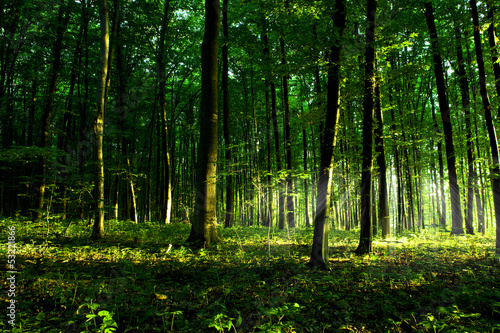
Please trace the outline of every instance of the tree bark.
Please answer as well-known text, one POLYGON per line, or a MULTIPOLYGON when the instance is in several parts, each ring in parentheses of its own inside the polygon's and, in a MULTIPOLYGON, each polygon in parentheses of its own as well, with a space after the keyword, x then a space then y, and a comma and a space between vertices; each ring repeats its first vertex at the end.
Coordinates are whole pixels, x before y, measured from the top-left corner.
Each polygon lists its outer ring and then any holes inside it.
MULTIPOLYGON (((305 217, 306 227, 310 227, 309 210, 309 189, 308 178, 304 178, 304 197, 305 213, 305 217)), ((303 141, 303 163, 304 173, 308 174, 307 173, 308 169, 307 156, 307 141, 306 130, 304 127, 302 131, 303 141)))
MULTIPOLYGON (((271 157, 272 151, 271 132, 270 125, 271 119, 270 90, 271 76, 269 72, 265 76, 265 97, 266 119, 266 132, 267 154, 267 165, 268 169, 267 180, 267 185, 268 189, 267 196, 266 221, 266 226, 271 227, 273 220, 273 201, 272 178, 272 161, 271 157)), ((264 47, 263 53, 266 62, 270 62, 270 56, 268 36, 266 25, 265 17, 263 15, 262 20, 262 30, 263 28, 262 40, 264 47)))
POLYGON ((274 82, 271 80, 270 86, 271 92, 271 109, 272 113, 273 129, 275 145, 276 158, 277 164, 278 178, 279 204, 279 210, 278 225, 279 229, 284 229, 285 213, 284 215, 285 208, 284 210, 285 197, 283 189, 283 183, 280 172, 282 169, 279 134, 278 127, 277 119, 276 96, 276 90, 274 82))
POLYGON ((340 73, 341 66, 340 62, 341 44, 341 39, 343 38, 346 24, 346 4, 345 0, 336 0, 333 18, 334 29, 338 32, 337 41, 331 48, 328 73, 328 87, 326 112, 323 139, 321 143, 321 158, 319 170, 319 176, 316 203, 316 211, 314 223, 314 231, 312 248, 310 260, 307 265, 312 268, 317 267, 326 267, 329 263, 329 254, 328 239, 329 223, 328 219, 330 211, 330 201, 334 156, 334 151, 336 143, 338 124, 340 112, 339 101, 340 103, 340 82, 341 78, 340 73))
MULTIPOLYGON (((488 28, 488 38, 492 60, 494 74, 495 80, 495 85, 497 96, 500 96, 500 65, 498 62, 498 53, 496 47, 496 31, 494 23, 495 7, 488 2, 486 2, 487 8, 487 20, 490 22, 488 28)), ((500 104, 497 111, 497 118, 500 118, 500 104)))
POLYGON ((490 175, 492 180, 493 202, 495 214, 496 228, 496 252, 500 254, 500 164, 498 142, 491 112, 491 107, 486 86, 486 77, 483 57, 481 43, 481 38, 479 28, 479 22, 476 1, 474 0, 470 0, 470 5, 472 13, 475 48, 479 77, 479 85, 483 108, 491 151, 492 162, 492 166, 490 175))
POLYGON ((105 215, 104 204, 104 167, 103 152, 104 120, 106 105, 107 78, 109 67, 108 61, 109 53, 109 10, 107 0, 99 0, 100 26, 101 30, 100 53, 101 64, 97 92, 97 109, 96 120, 94 126, 96 145, 96 163, 97 167, 95 193, 96 206, 95 219, 93 227, 93 239, 100 239, 104 237, 104 219, 105 215))
POLYGON ((228 81, 229 77, 228 52, 228 39, 229 37, 227 13, 228 9, 228 0, 223 0, 222 23, 223 33, 225 41, 222 47, 222 81, 221 83, 222 87, 223 125, 223 129, 225 149, 225 157, 227 166, 226 171, 226 211, 224 223, 224 227, 230 227, 233 225, 234 205, 234 194, 233 179, 231 167, 232 161, 231 143, 229 117, 230 112, 229 103, 229 92, 228 81))
MULTIPOLYGON (((285 157, 287 173, 286 180, 286 189, 287 195, 286 199, 287 205, 287 221, 289 227, 295 227, 294 215, 293 188, 293 180, 291 175, 292 169, 292 155, 291 142, 290 123, 289 100, 288 75, 286 67, 287 65, 285 45, 283 35, 280 39, 281 57, 281 62, 285 71, 282 79, 283 89, 284 124, 284 135, 285 157)), ((286 1, 285 6, 288 10, 288 1, 286 1)))
POLYGON ((378 217, 382 230, 382 237, 385 238, 390 235, 389 201, 387 186, 387 172, 384 141, 383 128, 383 119, 381 103, 380 88, 378 79, 375 84, 375 97, 376 95, 375 108, 376 123, 375 134, 375 148, 377 155, 377 160, 379 176, 379 188, 378 211, 378 217))
MULTIPOLYGON (((56 32, 56 39, 53 50, 53 61, 48 90, 48 95, 42 116, 41 148, 49 148, 51 141, 51 136, 50 129, 52 122, 54 98, 55 98, 59 73, 62 68, 61 54, 63 47, 63 36, 69 21, 70 13, 70 4, 64 5, 64 1, 60 1, 56 32)), ((47 150, 41 158, 41 180, 38 189, 38 205, 36 214, 37 218, 41 218, 44 202, 44 195, 46 187, 46 181, 48 157, 47 150)), ((9 132, 11 136, 14 130, 8 128, 5 132, 9 132)))
POLYGON ((465 222, 467 234, 474 234, 473 219, 473 213, 474 191, 476 175, 474 169, 474 161, 472 143, 472 135, 470 107, 469 106, 470 102, 468 82, 464 66, 464 62, 462 48, 460 40, 460 33, 458 28, 456 28, 455 32, 457 56, 457 60, 460 90, 461 92, 462 106, 464 110, 466 131, 467 162, 468 166, 468 187, 467 192, 466 215, 465 222))
POLYGON ((202 77, 200 115, 200 139, 198 147, 198 167, 195 184, 195 201, 191 232, 186 241, 201 246, 219 242, 216 227, 217 220, 216 213, 216 183, 217 149, 218 87, 217 67, 218 63, 218 53, 220 25, 220 0, 205 0, 205 28, 202 46, 202 77))
POLYGON ((464 234, 463 221, 461 208, 460 193, 456 171, 455 152, 453 140, 453 136, 448 97, 447 98, 441 57, 439 51, 438 38, 434 20, 434 14, 431 2, 425 2, 425 14, 431 40, 431 47, 433 55, 434 71, 438 96, 438 101, 442 120, 446 151, 448 170, 448 177, 450 192, 452 219, 452 234, 464 234))
POLYGON ((170 0, 165 0, 164 7, 164 11, 162 25, 160 34, 159 49, 157 64, 158 65, 159 97, 159 104, 161 115, 161 145, 162 179, 161 188, 163 201, 162 201, 160 206, 161 210, 161 219, 163 223, 168 224, 170 223, 172 207, 172 180, 171 161, 169 151, 169 137, 168 120, 165 97, 166 91, 165 87, 167 77, 163 60, 166 31, 168 27, 170 12, 170 0))
POLYGON ((376 60, 376 56, 374 43, 375 39, 375 25, 377 5, 377 0, 368 0, 367 4, 367 20, 369 25, 366 30, 365 69, 365 75, 363 109, 363 140, 361 186, 361 220, 360 241, 355 254, 362 255, 372 251, 372 234, 373 230, 371 224, 371 188, 372 178, 371 174, 373 142, 372 129, 374 106, 375 85, 376 67, 375 69, 376 60))

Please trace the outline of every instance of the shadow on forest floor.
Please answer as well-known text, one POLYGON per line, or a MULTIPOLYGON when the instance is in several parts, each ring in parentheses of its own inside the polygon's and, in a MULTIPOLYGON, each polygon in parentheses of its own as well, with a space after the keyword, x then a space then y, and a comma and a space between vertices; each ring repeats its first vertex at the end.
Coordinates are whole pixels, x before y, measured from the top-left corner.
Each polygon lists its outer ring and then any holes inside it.
MULTIPOLYGON (((431 237, 415 239, 400 238, 397 242, 375 241, 373 255, 358 258, 351 253, 356 244, 355 234, 332 231, 330 268, 325 271, 310 271, 305 265, 311 248, 307 241, 311 231, 298 230, 291 235, 277 232, 269 240, 263 228, 220 230, 225 243, 206 249, 195 250, 179 245, 170 248, 169 244, 182 244, 189 231, 187 226, 160 227, 143 225, 141 232, 135 227, 117 224, 117 230, 111 229, 106 241, 93 242, 83 233, 72 232, 76 237, 66 238, 51 234, 48 240, 40 230, 18 228, 18 243, 16 287, 16 321, 21 327, 18 332, 96 332, 115 327, 117 332, 213 332, 218 331, 261 332, 374 332, 387 331, 400 332, 445 330, 489 332, 500 328, 496 319, 500 312, 500 263, 489 251, 491 239, 465 238, 459 241, 445 241, 431 237)), ((11 330, 3 320, 0 328, 6 332, 11 330)))

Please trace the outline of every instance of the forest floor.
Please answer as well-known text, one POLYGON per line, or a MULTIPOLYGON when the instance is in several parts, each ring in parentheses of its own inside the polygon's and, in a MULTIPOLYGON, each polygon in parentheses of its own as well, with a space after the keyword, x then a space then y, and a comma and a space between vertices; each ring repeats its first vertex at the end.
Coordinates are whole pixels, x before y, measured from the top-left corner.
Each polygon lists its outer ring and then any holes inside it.
POLYGON ((0 332, 309 332, 500 332, 500 258, 494 254, 494 240, 492 236, 452 236, 434 230, 394 237, 386 241, 376 238, 373 244, 374 253, 369 256, 358 257, 353 254, 359 232, 330 231, 331 257, 329 271, 310 270, 306 267, 311 247, 312 229, 271 230, 261 227, 238 227, 218 230, 224 242, 209 249, 194 250, 181 246, 189 233, 189 224, 162 225, 151 223, 135 225, 130 222, 114 221, 107 222, 107 239, 93 243, 89 238, 91 229, 82 223, 52 222, 49 231, 45 223, 35 224, 7 219, 0 222, 3 235, 0 245, 4 270, 2 281, 5 290, 9 290, 7 255, 8 250, 7 237, 8 228, 15 226, 16 263, 15 298, 3 292, 1 298, 4 311, 12 298, 16 301, 15 325, 12 329, 3 310, 0 322, 0 332))

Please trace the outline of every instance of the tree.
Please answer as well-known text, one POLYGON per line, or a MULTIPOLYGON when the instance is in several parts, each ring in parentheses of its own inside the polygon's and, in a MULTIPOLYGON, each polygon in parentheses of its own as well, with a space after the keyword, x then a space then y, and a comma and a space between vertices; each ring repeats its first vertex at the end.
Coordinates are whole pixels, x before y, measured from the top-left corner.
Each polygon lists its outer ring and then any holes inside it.
POLYGON ((383 126, 383 119, 381 103, 380 86, 378 79, 376 79, 375 85, 375 111, 376 127, 374 131, 375 137, 375 148, 377 155, 377 161, 379 176, 379 187, 378 210, 378 217, 382 230, 382 237, 385 238, 390 235, 389 201, 389 196, 387 188, 387 172, 384 141, 383 126))
POLYGON ((217 70, 218 60, 218 44, 220 28, 220 1, 205 0, 205 28, 202 46, 201 62, 202 62, 200 119, 200 140, 198 146, 198 166, 195 183, 195 203, 190 234, 187 241, 201 245, 219 242, 216 227, 217 218, 216 213, 216 178, 217 156, 218 86, 217 70))
POLYGON ((466 225, 466 234, 474 234, 473 221, 473 210, 474 190, 476 175, 474 168, 474 161, 472 143, 472 137, 471 120, 470 107, 469 86, 465 69, 461 42, 460 41, 460 33, 457 27, 455 31, 457 60, 460 90, 461 94, 462 104, 464 111, 466 131, 467 162, 468 168, 468 182, 465 225, 466 225))
MULTIPOLYGON (((487 18, 489 22, 488 31, 488 38, 493 67, 493 69, 495 80, 495 86, 497 95, 500 96, 500 65, 498 62, 498 54, 496 46, 496 37, 497 39, 494 18, 496 10, 495 6, 494 6, 488 1, 486 2, 487 8, 487 18)), ((498 118, 500 115, 500 104, 496 114, 498 118)), ((477 15, 477 7, 475 11, 477 15)))
POLYGON ((365 68, 363 110, 363 141, 362 160, 361 183, 361 220, 360 241, 355 253, 359 255, 365 254, 372 251, 372 241, 373 233, 371 217, 371 196, 372 178, 371 173, 373 149, 373 142, 372 127, 374 107, 375 87, 375 70, 376 58, 374 40, 375 42, 375 25, 377 5, 377 0, 368 0, 367 5, 367 17, 368 25, 365 40, 366 44, 365 55, 365 68))
MULTIPOLYGON (((59 6, 56 33, 56 39, 53 50, 53 61, 48 90, 48 95, 42 117, 42 125, 41 148, 49 148, 51 141, 51 128, 54 109, 54 100, 56 93, 59 74, 62 68, 61 54, 63 49, 63 36, 69 21, 71 2, 65 5, 62 0, 59 6)), ((46 187, 46 181, 48 157, 46 151, 41 160, 41 174, 42 178, 39 187, 39 200, 37 214, 37 218, 41 218, 44 201, 44 195, 46 187)), ((3 132, 12 135, 12 129, 3 132)))
POLYGON ((500 254, 500 160, 497 136, 491 112, 491 107, 487 91, 486 82, 486 76, 482 51, 479 27, 479 21, 476 2, 475 0, 469 0, 472 14, 475 47, 479 78, 479 84, 481 97, 490 146, 491 152, 492 164, 491 173, 494 209, 495 213, 496 231, 496 252, 500 254))
POLYGON ((346 24, 346 4, 345 0, 336 0, 333 15, 333 21, 336 40, 330 51, 328 74, 327 102, 323 138, 321 142, 321 157, 318 182, 316 204, 316 212, 314 220, 314 231, 312 248, 310 260, 307 265, 312 268, 317 267, 326 267, 329 262, 329 254, 328 239, 329 223, 328 219, 330 211, 331 188, 333 175, 334 152, 336 144, 339 114, 340 116, 340 88, 341 78, 340 71, 341 65, 340 60, 342 45, 346 24))
POLYGON ((446 151, 446 155, 448 170, 448 178, 450 191, 452 218, 452 234, 463 234, 463 221, 461 207, 460 192, 457 177, 455 155, 455 150, 453 141, 452 120, 450 114, 449 102, 447 97, 441 57, 439 50, 438 37, 434 19, 433 7, 431 2, 425 2, 425 14, 431 40, 431 48, 433 56, 433 61, 434 73, 438 95, 438 101, 443 125, 443 129, 446 151))
POLYGON ((104 237, 104 217, 105 212, 104 208, 105 204, 104 191, 104 158, 103 154, 104 148, 103 144, 104 130, 104 120, 106 105, 107 79, 109 67, 108 59, 109 55, 109 10, 107 0, 99 0, 99 6, 101 35, 100 48, 100 73, 98 78, 97 97, 97 111, 94 129, 96 144, 96 165, 97 169, 96 178, 96 189, 95 193, 96 203, 96 214, 93 227, 93 239, 99 239, 104 237))
POLYGON ((230 167, 232 159, 231 148, 232 150, 231 143, 229 117, 230 110, 229 105, 229 88, 228 84, 229 76, 228 45, 228 40, 229 36, 227 15, 228 7, 228 0, 223 0, 222 24, 225 41, 222 47, 222 77, 221 82, 223 98, 223 129, 225 149, 225 158, 228 166, 226 178, 226 213, 224 223, 224 227, 231 227, 233 222, 234 208, 234 193, 233 178, 230 167))
MULTIPOLYGON (((286 180, 286 194, 287 192, 286 201, 287 221, 289 227, 295 227, 294 208, 293 195, 292 197, 293 187, 293 180, 291 175, 292 169, 292 147, 290 128, 290 118, 289 87, 289 75, 286 70, 287 64, 284 36, 280 36, 281 63, 285 71, 285 72, 282 78, 283 98, 284 118, 284 134, 285 156, 285 162, 287 171, 286 180)), ((289 4, 288 0, 285 0, 285 7, 288 13, 289 11, 289 4)))
MULTIPOLYGON (((305 214, 306 227, 310 227, 309 210, 309 191, 308 180, 306 177, 304 180, 304 198, 305 210, 304 214, 305 214)), ((306 130, 305 126, 302 130, 303 148, 303 163, 304 173, 307 173, 308 167, 307 168, 308 163, 307 162, 307 139, 306 130)))
POLYGON ((162 138, 162 195, 163 201, 161 206, 162 210, 161 218, 166 224, 170 223, 172 204, 172 177, 171 164, 169 150, 169 134, 167 118, 167 113, 165 100, 166 88, 166 72, 163 60, 165 43, 165 37, 170 15, 170 0, 165 0, 163 17, 160 35, 159 49, 158 56, 158 62, 159 100, 161 116, 162 138))

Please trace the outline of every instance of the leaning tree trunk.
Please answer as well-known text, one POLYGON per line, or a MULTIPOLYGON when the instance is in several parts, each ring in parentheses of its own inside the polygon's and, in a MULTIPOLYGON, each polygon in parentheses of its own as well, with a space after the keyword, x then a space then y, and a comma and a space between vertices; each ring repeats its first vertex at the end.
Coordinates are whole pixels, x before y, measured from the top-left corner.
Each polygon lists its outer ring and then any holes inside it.
POLYGON ((369 25, 366 30, 365 70, 365 79, 363 108, 364 112, 363 123, 363 138, 362 161, 361 188, 361 220, 360 241, 355 253, 361 255, 371 252, 372 248, 372 243, 373 231, 371 223, 371 187, 372 179, 371 175, 372 157, 372 126, 374 106, 375 84, 375 70, 376 57, 374 44, 375 30, 375 24, 377 5, 377 0, 368 0, 367 11, 367 18, 369 25))
POLYGON ((200 139, 198 147, 198 166, 195 184, 195 200, 191 231, 187 241, 201 246, 219 242, 219 238, 216 229, 216 198, 217 137, 218 99, 218 79, 217 75, 218 55, 218 44, 220 28, 220 0, 205 0, 205 28, 202 46, 202 62, 200 119, 200 139))
POLYGON ((491 174, 493 195, 493 202, 495 210, 496 232, 496 252, 500 254, 500 164, 498 143, 495 128, 492 117, 490 104, 486 86, 486 77, 483 57, 481 45, 481 39, 479 29, 479 22, 477 8, 475 0, 470 0, 470 4, 472 12, 475 47, 478 68, 480 92, 482 100, 484 114, 489 137, 490 146, 493 165, 491 170, 491 174))
POLYGON ((94 126, 97 153, 96 156, 97 173, 96 180, 96 214, 93 229, 93 239, 99 239, 104 237, 104 172, 103 149, 104 119, 106 104, 107 79, 108 71, 109 41, 109 12, 107 0, 100 0, 99 5, 101 33, 100 58, 101 62, 101 66, 97 90, 97 111, 96 120, 94 126))
POLYGON ((442 120, 446 151, 448 170, 448 176, 450 192, 452 219, 452 234, 464 234, 463 221, 461 208, 460 193, 457 176, 455 158, 455 153, 454 149, 452 127, 448 98, 446 94, 446 90, 441 57, 439 51, 437 31, 435 26, 433 9, 431 2, 425 2, 425 12, 426 20, 430 35, 431 41, 431 47, 433 55, 434 71, 438 96, 438 101, 442 120))
POLYGON ((328 219, 330 211, 330 206, 331 188, 333 172, 334 150, 336 143, 338 125, 338 121, 340 113, 340 82, 341 78, 340 73, 341 66, 340 62, 341 44, 340 38, 343 39, 346 23, 346 4, 345 0, 335 0, 335 11, 333 17, 334 30, 338 32, 337 41, 331 48, 330 60, 328 74, 328 87, 326 113, 323 138, 321 142, 321 158, 319 170, 319 176, 316 201, 316 211, 314 223, 314 231, 312 248, 310 260, 307 265, 310 267, 326 267, 329 262, 328 234, 329 228, 328 219))

